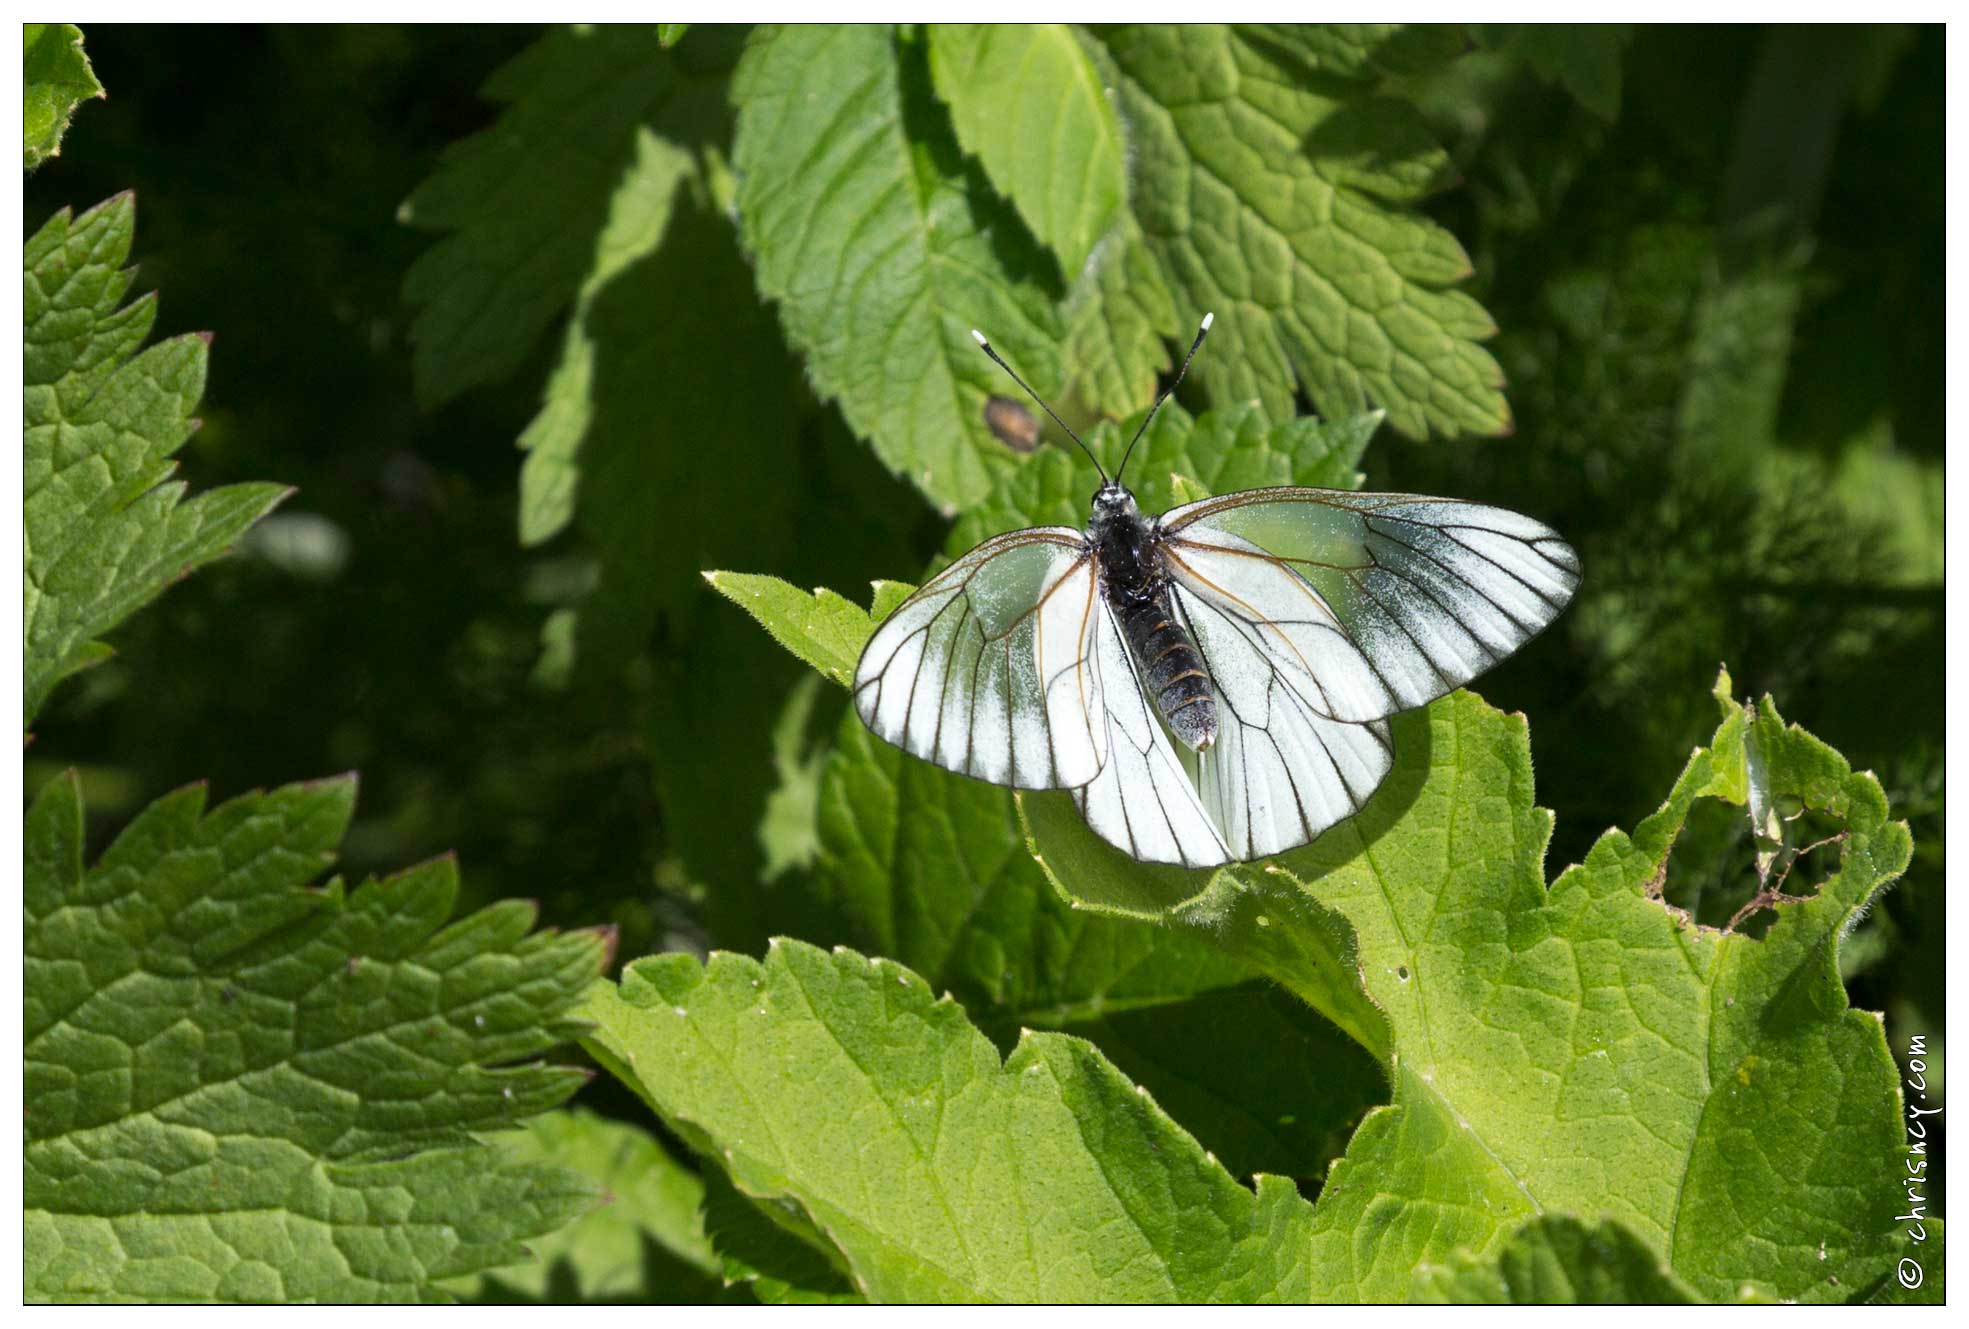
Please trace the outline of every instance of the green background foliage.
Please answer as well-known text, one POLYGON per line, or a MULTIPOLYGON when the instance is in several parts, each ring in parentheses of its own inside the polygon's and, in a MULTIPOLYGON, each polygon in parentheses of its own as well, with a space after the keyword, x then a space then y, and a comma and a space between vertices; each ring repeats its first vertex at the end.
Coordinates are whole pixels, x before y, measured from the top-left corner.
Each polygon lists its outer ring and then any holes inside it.
POLYGON ((148 29, 29 30, 26 185, 29 1271, 31 1296, 801 1301, 930 1297, 1525 1300, 1846 1299, 1891 1291, 1898 1060, 1924 1034, 1938 1087, 1943 1024, 1942 478, 1943 38, 1934 28, 666 28, 148 29), (1536 514, 1579 548, 1586 579, 1564 618, 1476 687, 1397 723, 1398 767, 1365 814, 1265 871, 1144 872, 1091 839, 1067 803, 954 778, 872 739, 840 688, 875 619, 940 561, 1009 526, 1082 520, 1094 470, 1058 436, 1022 459, 984 428, 985 399, 1013 389, 969 339, 977 325, 1109 463, 1205 309, 1216 331, 1130 466, 1143 505, 1279 482, 1457 494, 1536 514), (630 964, 585 995, 595 1080, 537 1064, 605 956, 604 923, 630 964), (1773 863, 1802 902, 1747 910, 1773 863), (317 886, 331 852, 355 887, 317 886))

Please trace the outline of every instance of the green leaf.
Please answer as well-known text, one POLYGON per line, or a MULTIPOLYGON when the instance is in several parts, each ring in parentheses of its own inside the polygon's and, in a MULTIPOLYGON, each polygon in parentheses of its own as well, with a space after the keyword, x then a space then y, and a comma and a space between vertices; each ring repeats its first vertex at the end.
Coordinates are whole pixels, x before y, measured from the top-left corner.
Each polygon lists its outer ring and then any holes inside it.
POLYGON ((165 482, 176 466, 170 459, 197 426, 190 416, 203 391, 209 338, 199 334, 173 338, 138 353, 157 311, 153 296, 118 308, 131 276, 122 266, 132 247, 135 199, 124 193, 77 217, 58 211, 27 243, 24 256, 24 670, 25 718, 30 724, 57 681, 104 658, 108 649, 95 639, 196 567, 221 555, 236 538, 284 497, 283 487, 269 484, 233 485, 184 500, 184 482, 165 482))
MULTIPOLYGON (((832 681, 848 688, 863 646, 886 611, 874 615, 829 589, 817 588, 811 595, 768 575, 713 571, 702 574, 712 587, 752 615, 781 645, 832 681)), ((876 591, 878 610, 888 587, 896 587, 896 583, 878 583, 876 591)), ((900 601, 892 589, 886 593, 891 608, 900 601)))
POLYGON ((1064 24, 974 25, 935 25, 930 34, 931 67, 937 93, 948 107, 959 142, 982 164, 996 190, 1011 201, 1033 234, 1053 250, 1069 279, 1077 274, 1123 204, 1127 185, 1121 124, 1096 70, 1077 37, 1064 24))
POLYGON ((1445 1264, 1421 1270, 1421 1298, 1456 1303, 1540 1305, 1691 1304, 1701 1299, 1663 1264, 1660 1255, 1617 1221, 1590 1223, 1573 1217, 1545 1215, 1520 1227, 1500 1249, 1485 1257, 1461 1250, 1445 1264))
POLYGON ((659 43, 666 48, 675 46, 692 25, 688 23, 669 23, 656 25, 659 43))
POLYGON ((619 990, 598 987, 585 1010, 599 1025, 587 1045, 700 1151, 721 1162, 741 1194, 785 1205, 832 1242, 859 1292, 876 1301, 1007 1300, 1011 1301, 1303 1299, 1307 1290, 1297 1260, 1307 1238, 1309 1208, 1288 1183, 1264 1178, 1256 1195, 1242 1187, 1085 1041, 1057 1034, 1029 1033, 1004 1060, 953 1001, 939 999, 909 970, 842 949, 831 955, 800 942, 779 942, 762 962, 720 952, 703 965, 681 954, 653 957, 628 967, 619 990))
POLYGON ((338 877, 312 889, 350 820, 356 787, 348 777, 243 796, 206 813, 204 789, 192 786, 150 805, 86 868, 79 784, 72 774, 50 781, 27 814, 25 889, 25 1281, 30 1300, 262 1301, 444 1299, 435 1281, 517 1261, 522 1240, 551 1230, 593 1205, 593 1186, 561 1168, 503 1161, 476 1137, 557 1105, 585 1079, 580 1072, 530 1061, 572 1032, 569 1011, 612 948, 607 933, 533 933, 534 907, 506 901, 447 925, 459 885, 448 857, 348 891, 338 877))
POLYGON ((1001 372, 980 353, 969 332, 980 327, 1041 393, 1056 391, 1062 380, 1059 292, 1049 287, 1051 262, 975 165, 965 163, 947 114, 931 93, 928 55, 920 38, 873 25, 814 25, 757 30, 741 60, 731 93, 738 110, 733 163, 740 176, 737 203, 745 243, 754 256, 759 290, 779 305, 781 321, 821 395, 838 401, 849 424, 891 468, 949 511, 984 497, 995 470, 1013 465, 1013 455, 992 437, 981 416, 985 399, 1002 386, 1001 372))
POLYGON ((644 1129, 578 1108, 545 1113, 527 1122, 523 1129, 490 1140, 508 1162, 564 1168, 585 1177, 608 1200, 559 1230, 530 1242, 531 1260, 459 1281, 452 1289, 463 1300, 494 1302, 524 1301, 544 1304, 702 1301, 720 1298, 724 1290, 719 1261, 706 1235, 703 1217, 704 1182, 644 1129))
POLYGON ((516 368, 546 326, 581 295, 645 252, 663 230, 660 208, 668 193, 649 178, 666 168, 674 179, 688 164, 673 146, 650 143, 646 123, 661 120, 686 87, 656 30, 611 25, 555 29, 490 76, 481 95, 505 107, 496 124, 447 148, 436 171, 401 205, 399 221, 423 229, 449 233, 413 264, 405 278, 405 298, 419 309, 412 331, 416 392, 426 407, 440 404, 470 388, 497 380, 516 368), (628 217, 610 215, 618 189, 640 190, 656 204, 628 217))
POLYGON ((107 97, 83 50, 83 31, 71 24, 26 23, 24 27, 24 168, 31 171, 46 159, 59 154, 60 145, 74 111, 86 99, 107 97))
MULTIPOLYGON (((1397 45, 1346 31, 1155 25, 1100 31, 1097 58, 1116 89, 1130 143, 1132 230, 1124 227, 1100 259, 1130 272, 1146 253, 1186 321, 1210 310, 1219 314, 1217 340, 1193 370, 1217 405, 1258 398, 1276 420, 1290 417, 1295 391, 1303 388, 1321 415, 1342 418, 1379 406, 1405 435, 1501 434, 1511 427, 1499 367, 1479 344, 1495 327, 1474 299, 1452 288, 1470 274, 1469 260, 1453 236, 1413 208, 1452 177, 1450 164, 1411 104, 1379 92, 1375 83, 1319 76, 1323 60, 1350 77, 1373 51, 1397 45)), ((1088 383, 1111 412, 1139 406, 1141 388, 1161 365, 1160 347, 1142 333, 1142 309, 1122 304, 1111 337, 1088 329, 1090 296, 1076 293, 1075 345, 1100 352, 1088 383)), ((1421 65, 1442 54, 1432 38, 1390 61, 1421 65)), ((1152 289, 1146 308, 1160 309, 1164 293, 1152 289)))
MULTIPOLYGON (((1886 1278, 1899 1251, 1893 1225, 1902 1134, 1896 1073, 1877 1017, 1848 1009, 1837 971, 1838 938, 1910 857, 1906 826, 1890 821, 1879 784, 1802 731, 1784 726, 1768 699, 1755 709, 1732 705, 1710 748, 1698 750, 1664 808, 1628 835, 1614 830, 1547 888, 1541 866, 1551 818, 1533 806, 1526 727, 1461 692, 1395 722, 1396 767, 1364 812, 1276 864, 1254 889, 1293 883, 1352 927, 1364 994, 1387 1014, 1394 1102, 1363 1125, 1320 1197, 1314 1263, 1334 1278, 1329 1295, 1379 1300, 1408 1294, 1412 1269, 1463 1246, 1484 1252, 1514 1224, 1542 1213, 1603 1214, 1624 1224, 1703 1297, 1732 1300, 1748 1285, 1785 1299, 1842 1300, 1886 1278), (1675 840, 1698 798, 1749 801, 1753 756, 1774 806, 1802 807, 1842 825, 1843 839, 1794 885, 1763 936, 1701 927, 1661 903, 1675 840), (1425 1226, 1378 1217, 1411 1211, 1435 1215, 1425 1226), (1362 1246, 1363 1222, 1379 1236, 1362 1246)), ((1199 885, 1175 913, 1261 966, 1254 942, 1276 950, 1280 930, 1227 928, 1219 911, 1241 875, 1229 871, 1199 885)), ((1099 842, 1081 825, 1058 817, 1033 823, 1036 849, 1069 893, 1099 842)), ((1802 826, 1788 830, 1793 870, 1802 858, 1802 826)), ((1324 1010, 1333 999, 1309 984, 1294 988, 1324 1010)), ((1112 894, 1102 877, 1090 902, 1112 894)))
POLYGON ((1473 24, 1472 33, 1482 45, 1525 61, 1541 78, 1560 85, 1585 107, 1610 122, 1619 116, 1622 56, 1633 35, 1632 24, 1473 24))

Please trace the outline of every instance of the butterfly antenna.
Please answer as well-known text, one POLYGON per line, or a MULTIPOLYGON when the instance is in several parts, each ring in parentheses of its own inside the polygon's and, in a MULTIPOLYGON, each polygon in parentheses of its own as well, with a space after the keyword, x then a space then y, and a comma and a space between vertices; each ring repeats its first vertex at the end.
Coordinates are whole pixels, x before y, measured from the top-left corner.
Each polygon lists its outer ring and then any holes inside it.
POLYGON ((1117 469, 1115 483, 1119 483, 1134 446, 1144 434, 1160 407, 1181 383, 1191 361, 1211 328, 1215 314, 1207 312, 1174 380, 1166 390, 1158 397, 1125 451, 1121 462, 1117 469))
POLYGON ((990 359, 1000 366, 1067 434, 1089 457, 1100 473, 1104 483, 1108 482, 1107 474, 1091 450, 1043 399, 1039 397, 995 350, 981 332, 972 328, 971 334, 990 359))

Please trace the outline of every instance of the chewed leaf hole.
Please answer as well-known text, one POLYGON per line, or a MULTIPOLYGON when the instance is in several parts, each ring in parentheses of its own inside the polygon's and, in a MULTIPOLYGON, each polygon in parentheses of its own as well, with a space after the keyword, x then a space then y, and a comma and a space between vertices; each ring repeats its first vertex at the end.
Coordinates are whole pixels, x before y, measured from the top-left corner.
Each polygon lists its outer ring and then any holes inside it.
POLYGON ((1659 890, 1664 902, 1684 912, 1701 925, 1761 938, 1775 919, 1776 904, 1812 897, 1839 869, 1846 827, 1843 820, 1791 800, 1779 800, 1764 834, 1758 834, 1743 806, 1714 799, 1697 799, 1672 849, 1659 890))

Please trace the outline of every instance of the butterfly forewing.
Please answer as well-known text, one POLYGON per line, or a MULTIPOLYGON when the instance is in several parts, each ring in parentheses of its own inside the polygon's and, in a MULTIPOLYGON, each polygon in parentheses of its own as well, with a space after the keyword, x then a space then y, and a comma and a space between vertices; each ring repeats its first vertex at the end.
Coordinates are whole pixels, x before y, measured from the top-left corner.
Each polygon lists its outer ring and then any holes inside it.
POLYGON ((1094 558, 1081 533, 1067 528, 1033 528, 994 538, 971 550, 919 589, 881 624, 864 649, 855 674, 854 693, 858 713, 872 731, 914 755, 959 773, 1023 789, 1072 788, 1094 779, 1106 762, 1107 741, 1094 658, 1097 625, 1105 615, 1094 558))
POLYGON ((1212 498, 1171 510, 1160 523, 1174 582, 1197 599, 1245 623, 1273 664, 1302 684, 1305 703, 1326 718, 1353 723, 1374 721, 1441 697, 1499 661, 1552 621, 1569 600, 1580 579, 1577 555, 1554 531, 1521 514, 1479 504, 1405 495, 1280 488, 1212 498))

